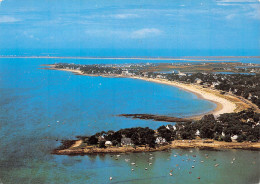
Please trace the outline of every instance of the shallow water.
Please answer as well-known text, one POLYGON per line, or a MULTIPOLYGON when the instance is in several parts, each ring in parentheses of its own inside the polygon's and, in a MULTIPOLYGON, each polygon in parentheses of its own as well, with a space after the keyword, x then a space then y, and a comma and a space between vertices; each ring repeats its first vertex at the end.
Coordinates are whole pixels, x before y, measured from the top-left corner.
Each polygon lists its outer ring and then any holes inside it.
POLYGON ((215 105, 210 102, 200 99, 194 95, 174 87, 133 79, 93 77, 74 75, 70 73, 61 71, 40 70, 41 64, 49 64, 57 62, 92 63, 109 61, 69 60, 41 59, 0 59, 0 149, 0 180, 4 183, 109 183, 109 176, 113 177, 112 183, 193 183, 198 181, 197 177, 201 177, 200 183, 250 183, 258 180, 259 174, 255 171, 259 170, 259 153, 250 151, 210 151, 186 150, 173 150, 169 152, 161 152, 153 153, 154 159, 149 161, 153 163, 150 167, 147 162, 151 156, 143 153, 122 155, 118 161, 108 155, 78 156, 74 157, 50 155, 51 150, 59 145, 59 141, 63 139, 72 139, 79 135, 89 135, 101 130, 117 130, 121 128, 140 126, 154 128, 166 123, 160 122, 128 119, 123 117, 117 117, 116 114, 127 113, 149 113, 176 116, 185 116, 198 114, 214 109, 215 105), (130 161, 137 163, 138 167, 132 173, 130 161), (185 160, 193 155, 197 155, 195 162, 185 160), (237 158, 235 164, 229 164, 233 157, 237 158), (182 156, 174 157, 175 152, 183 154, 182 156), (169 171, 174 169, 173 176, 169 176, 169 171), (206 153, 210 155, 208 159, 204 159, 206 153), (215 163, 220 163, 219 167, 214 167, 215 163), (206 160, 203 164, 197 161, 206 160), (143 169, 148 166, 147 172, 143 169), (127 163, 125 159, 131 159, 127 163), (195 168, 191 169, 192 164, 195 168), (191 170, 191 174, 187 173, 191 170))

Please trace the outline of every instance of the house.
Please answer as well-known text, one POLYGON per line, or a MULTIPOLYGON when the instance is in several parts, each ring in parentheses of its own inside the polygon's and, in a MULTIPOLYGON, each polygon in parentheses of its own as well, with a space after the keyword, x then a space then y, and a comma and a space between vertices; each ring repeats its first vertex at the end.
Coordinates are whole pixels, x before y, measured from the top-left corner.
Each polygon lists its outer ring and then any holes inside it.
POLYGON ((213 88, 220 84, 219 82, 212 82, 211 88, 212 86, 213 88))
POLYGON ((104 141, 105 141, 104 135, 100 135, 102 136, 98 136, 98 140, 99 142, 104 141))
POLYGON ((173 128, 173 126, 171 125, 166 125, 166 127, 168 130, 172 130, 173 128))
POLYGON ((195 134, 195 136, 200 136, 200 131, 198 129, 195 134))
POLYGON ((129 146, 133 145, 133 143, 131 139, 132 138, 122 138, 121 141, 121 145, 124 146, 129 146))
POLYGON ((106 141, 105 144, 105 146, 112 146, 112 142, 110 141, 106 141))
POLYGON ((231 138, 232 142, 233 141, 237 140, 238 136, 237 135, 233 135, 231 138))
POLYGON ((197 79, 196 77, 195 82, 198 84, 202 83, 202 80, 198 78, 197 79))
POLYGON ((161 75, 157 75, 156 78, 163 78, 163 76, 161 75))
POLYGON ((156 144, 162 144, 166 143, 166 142, 165 138, 159 137, 157 137, 155 141, 156 144))
POLYGON ((180 73, 182 72, 178 71, 178 75, 181 76, 186 76, 186 74, 184 73, 180 73))
POLYGON ((169 130, 176 130, 177 129, 176 126, 170 125, 171 124, 167 125, 166 124, 166 128, 169 130))

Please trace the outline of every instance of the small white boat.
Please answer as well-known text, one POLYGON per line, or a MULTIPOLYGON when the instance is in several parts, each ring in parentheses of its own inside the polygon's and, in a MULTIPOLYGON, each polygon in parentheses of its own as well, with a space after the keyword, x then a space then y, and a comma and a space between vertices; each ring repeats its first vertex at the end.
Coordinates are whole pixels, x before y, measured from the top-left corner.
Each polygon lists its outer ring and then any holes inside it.
POLYGON ((193 169, 195 166, 192 166, 193 169))
POLYGON ((111 177, 108 179, 112 180, 114 178, 111 177))
POLYGON ((168 174, 171 176, 174 174, 170 173, 168 174))
POLYGON ((148 168, 145 168, 145 170, 148 170, 148 168))

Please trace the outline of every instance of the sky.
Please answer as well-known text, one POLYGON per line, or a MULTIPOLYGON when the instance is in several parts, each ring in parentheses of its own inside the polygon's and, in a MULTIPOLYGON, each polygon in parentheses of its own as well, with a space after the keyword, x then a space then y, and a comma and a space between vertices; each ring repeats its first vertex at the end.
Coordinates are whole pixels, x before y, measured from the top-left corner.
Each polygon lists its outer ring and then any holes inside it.
POLYGON ((42 50, 47 49, 47 51, 58 49, 69 50, 113 49, 116 50, 168 50, 168 53, 175 50, 184 51, 205 51, 204 54, 209 55, 214 55, 214 51, 225 50, 230 52, 224 52, 228 55, 260 55, 260 0, 155 0, 86 0, 0 0, 0 54, 5 54, 7 50, 14 52, 21 50, 42 50))

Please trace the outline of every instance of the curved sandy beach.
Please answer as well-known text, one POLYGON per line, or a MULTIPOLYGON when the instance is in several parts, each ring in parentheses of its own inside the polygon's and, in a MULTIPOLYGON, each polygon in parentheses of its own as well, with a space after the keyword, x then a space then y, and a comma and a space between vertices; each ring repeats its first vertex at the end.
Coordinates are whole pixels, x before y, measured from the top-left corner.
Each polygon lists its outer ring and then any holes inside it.
POLYGON ((215 109, 209 112, 194 116, 188 118, 196 119, 200 119, 203 115, 208 114, 212 114, 217 117, 221 114, 226 113, 239 112, 239 111, 247 109, 253 107, 255 108, 254 104, 244 99, 243 101, 237 97, 231 94, 227 93, 223 95, 217 90, 209 88, 203 88, 202 86, 194 84, 186 84, 174 81, 169 81, 165 79, 161 79, 155 78, 157 79, 142 77, 129 76, 121 75, 93 75, 85 74, 81 71, 79 70, 65 69, 58 69, 53 67, 53 65, 47 65, 52 67, 50 68, 46 68, 44 69, 57 70, 71 72, 77 75, 95 76, 110 77, 120 77, 136 79, 143 80, 150 82, 154 82, 162 84, 170 85, 184 90, 193 93, 198 97, 203 99, 208 100, 216 104, 217 106, 215 109))
MULTIPOLYGON (((249 108, 249 106, 238 99, 234 97, 227 94, 225 95, 221 95, 219 91, 207 88, 204 88, 198 85, 192 84, 186 84, 174 81, 170 81, 163 79, 155 79, 140 77, 133 77, 131 78, 137 79, 146 80, 144 81, 154 82, 162 84, 171 85, 192 93, 203 99, 208 100, 216 104, 217 106, 214 110, 207 113, 206 114, 207 114, 211 113, 215 116, 219 116, 220 114, 227 113, 236 112, 234 111, 242 110, 241 107, 245 109, 249 108), (237 103, 239 100, 240 102, 238 103, 243 103, 243 105, 239 107, 237 103)), ((192 118, 199 118, 203 115, 205 115, 205 114, 201 114, 201 115, 195 116, 192 118)))

